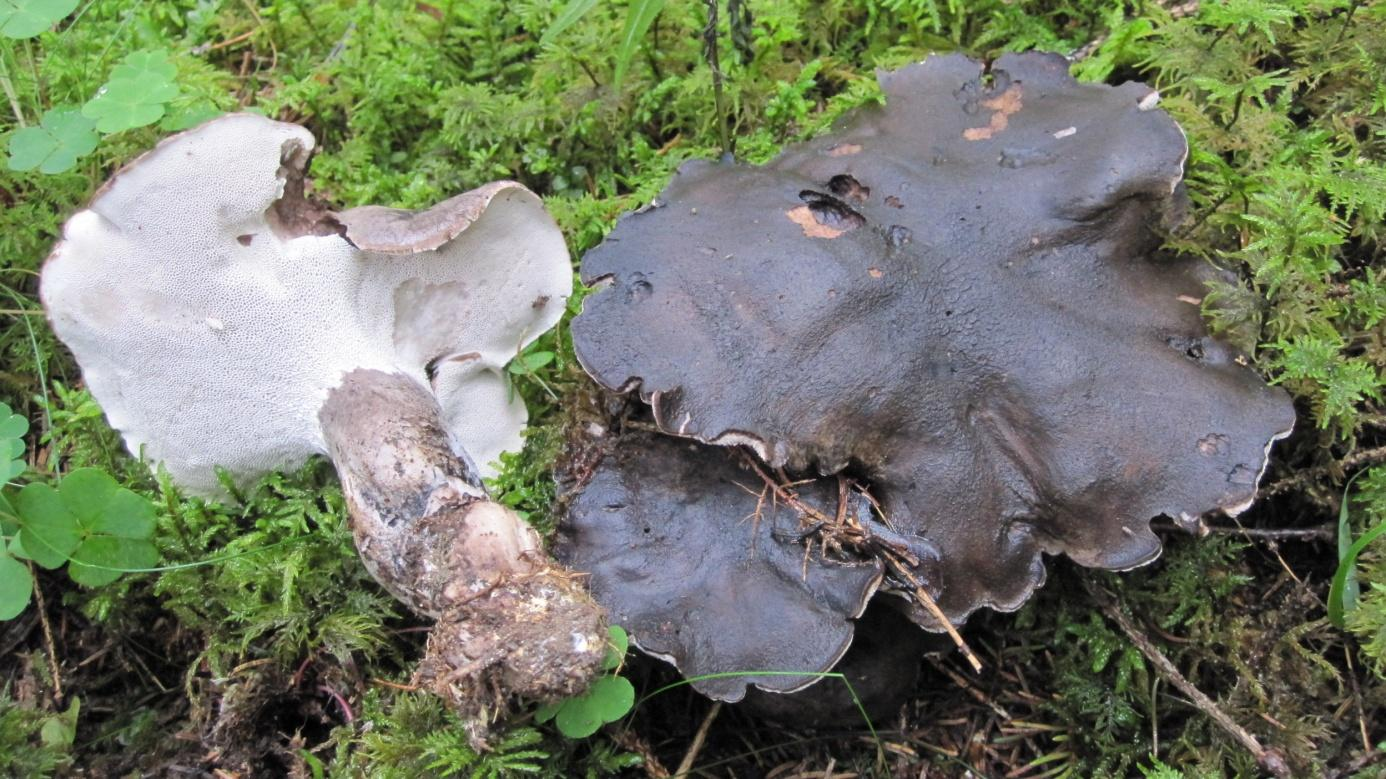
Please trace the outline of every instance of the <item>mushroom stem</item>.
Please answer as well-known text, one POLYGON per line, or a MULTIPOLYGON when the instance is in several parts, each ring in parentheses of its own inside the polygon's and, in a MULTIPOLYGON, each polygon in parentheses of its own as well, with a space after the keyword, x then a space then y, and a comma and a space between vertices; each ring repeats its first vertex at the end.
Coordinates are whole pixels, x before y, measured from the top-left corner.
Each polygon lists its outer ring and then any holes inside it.
POLYGON ((437 619, 416 682, 439 694, 476 725, 473 736, 479 740, 489 716, 500 711, 513 696, 546 699, 578 694, 597 672, 604 654, 605 617, 573 575, 547 559, 538 534, 511 510, 490 500, 472 463, 449 441, 434 395, 409 375, 362 369, 348 373, 319 410, 319 421, 348 502, 355 543, 369 571, 383 586, 415 612, 437 619))

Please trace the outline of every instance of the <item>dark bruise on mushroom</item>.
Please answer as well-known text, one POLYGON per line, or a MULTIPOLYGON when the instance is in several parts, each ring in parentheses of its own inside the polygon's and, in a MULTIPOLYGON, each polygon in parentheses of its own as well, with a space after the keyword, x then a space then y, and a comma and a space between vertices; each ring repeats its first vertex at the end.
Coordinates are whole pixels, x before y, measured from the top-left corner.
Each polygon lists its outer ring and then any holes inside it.
MULTIPOLYGON (((801 538, 800 516, 768 495, 753 470, 738 467, 730 452, 663 437, 634 434, 620 438, 573 501, 554 554, 573 569, 588 572, 593 596, 608 610, 611 621, 626 628, 640 649, 670 661, 687 676, 748 672, 742 675, 693 680, 694 689, 719 700, 740 701, 749 685, 778 693, 800 689, 820 679, 810 675, 756 675, 755 671, 818 673, 831 669, 852 643, 854 617, 859 617, 882 579, 880 562, 824 559, 812 542, 801 538)), ((835 513, 837 490, 822 480, 803 490, 800 499, 835 513)), ((870 511, 864 500, 857 499, 852 511, 870 511)))
MULTIPOLYGON (((1017 609, 1046 576, 1041 553, 1063 553, 1085 566, 1123 570, 1152 561, 1161 549, 1148 521, 1162 515, 1190 520, 1212 510, 1237 513, 1252 501, 1270 442, 1288 433, 1294 414, 1287 393, 1267 386, 1228 345, 1209 336, 1200 314, 1204 275, 1197 262, 1158 254, 1158 230, 1181 216, 1185 138, 1147 86, 1077 84, 1058 55, 1004 55, 989 71, 960 55, 937 57, 879 77, 889 103, 857 113, 829 136, 791 148, 767 166, 690 162, 660 196, 660 206, 630 215, 583 261, 583 279, 606 287, 588 297, 571 330, 580 362, 607 389, 637 388, 663 431, 709 443, 750 445, 768 464, 829 474, 848 468, 870 479, 886 518, 911 541, 919 579, 950 621, 960 624, 975 608, 1017 609)), ((932 630, 942 626, 920 607, 913 619, 932 630)))

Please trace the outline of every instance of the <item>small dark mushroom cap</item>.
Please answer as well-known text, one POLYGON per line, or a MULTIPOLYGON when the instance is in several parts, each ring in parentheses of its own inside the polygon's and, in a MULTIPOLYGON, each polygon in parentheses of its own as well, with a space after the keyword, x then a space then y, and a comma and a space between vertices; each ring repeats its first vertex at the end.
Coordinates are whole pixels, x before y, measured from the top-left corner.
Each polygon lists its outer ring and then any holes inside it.
MULTIPOLYGON (((853 619, 861 614, 882 578, 879 562, 823 561, 816 548, 806 560, 803 544, 792 538, 800 530, 796 513, 765 498, 760 519, 755 520, 761 483, 755 472, 737 466, 733 452, 660 437, 633 434, 620 439, 573 500, 554 554, 575 571, 590 573, 592 595, 608 612, 611 623, 624 626, 639 649, 672 662, 685 676, 752 671, 823 673, 839 661, 853 639, 853 619)), ((775 692, 789 692, 815 683, 820 676, 751 675, 695 680, 693 687, 709 697, 726 701, 741 701, 748 685, 775 692)), ((801 499, 830 514, 836 511, 836 482, 822 481, 803 490, 801 499)))
MULTIPOLYGON (((1251 503, 1270 441, 1289 432, 1294 414, 1287 393, 1267 386, 1228 345, 1209 336, 1200 314, 1204 274, 1196 262, 1158 255, 1157 227, 1180 216, 1185 138, 1147 86, 1078 84, 1057 55, 1002 56, 990 70, 957 54, 880 75, 889 105, 860 111, 832 135, 792 148, 767 166, 687 163, 653 208, 629 216, 582 262, 584 280, 608 284, 589 298, 571 327, 579 359, 591 375, 611 390, 637 387, 664 431, 712 443, 751 445, 767 462, 832 473, 851 465, 868 475, 896 528, 917 537, 921 577, 950 621, 961 622, 975 608, 1015 609, 1044 578, 1041 552, 1065 553, 1083 565, 1122 570, 1154 560, 1161 548, 1147 521, 1161 515, 1187 519, 1219 508, 1235 513, 1251 503)), ((939 627, 921 610, 920 624, 939 627)))

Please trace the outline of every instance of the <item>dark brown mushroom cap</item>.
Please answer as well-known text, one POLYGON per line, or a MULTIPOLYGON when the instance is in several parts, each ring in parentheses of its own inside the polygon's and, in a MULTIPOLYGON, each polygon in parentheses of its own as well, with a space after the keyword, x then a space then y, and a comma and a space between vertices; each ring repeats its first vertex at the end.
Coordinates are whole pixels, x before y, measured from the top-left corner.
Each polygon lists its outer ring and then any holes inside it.
POLYGON ((870 476, 896 528, 916 535, 923 579, 950 620, 960 622, 975 608, 1016 609, 1045 576, 1040 552, 1066 553, 1083 565, 1123 570, 1150 561, 1160 549, 1147 520, 1242 509, 1252 500, 1268 443, 1293 425, 1288 394, 1268 387, 1225 343, 1209 337, 1200 314, 1202 272, 1195 262, 1159 256, 1156 228, 1180 212, 1184 137, 1146 86, 1078 84, 1059 56, 1027 54, 1002 56, 989 71, 960 55, 940 56, 880 77, 889 105, 862 110, 831 135, 793 148, 765 167, 689 162, 661 196, 659 206, 629 216, 582 262, 584 279, 609 285, 588 297, 571 330, 581 364, 608 389, 639 388, 663 430, 717 444, 750 443, 767 461, 831 473, 851 465, 870 476))
MULTIPOLYGON (((639 649, 672 662, 685 676, 760 671, 812 673, 827 671, 844 655, 854 636, 852 619, 861 614, 882 578, 879 562, 824 561, 815 549, 806 559, 796 513, 766 498, 758 522, 755 518, 761 484, 755 472, 737 466, 732 452, 662 437, 631 435, 622 438, 573 500, 554 552, 571 569, 589 573, 592 595, 608 612, 611 623, 624 626, 639 649)), ((819 676, 750 674, 692 681, 695 690, 723 701, 741 701, 749 685, 780 693, 796 690, 818 681, 819 676)), ((829 513, 836 512, 836 485, 822 480, 802 490, 801 499, 829 513)))

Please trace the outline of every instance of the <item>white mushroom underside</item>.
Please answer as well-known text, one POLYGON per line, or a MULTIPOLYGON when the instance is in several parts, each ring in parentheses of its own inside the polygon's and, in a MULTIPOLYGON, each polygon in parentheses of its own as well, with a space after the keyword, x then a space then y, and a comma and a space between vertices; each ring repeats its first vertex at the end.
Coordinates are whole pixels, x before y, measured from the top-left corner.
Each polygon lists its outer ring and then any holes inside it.
POLYGON ((63 240, 45 267, 41 293, 55 330, 81 363, 86 383, 132 451, 164 466, 181 486, 200 494, 219 492, 213 466, 224 467, 241 481, 294 465, 326 449, 316 416, 329 391, 352 369, 367 368, 406 373, 427 384, 426 365, 437 359, 434 387, 450 433, 487 476, 500 452, 519 449, 526 415, 522 401, 505 387, 504 367, 520 349, 558 321, 571 288, 571 271, 563 238, 536 196, 519 186, 499 189, 478 221, 436 251, 394 257, 360 251, 339 235, 280 237, 271 229, 266 213, 284 191, 281 157, 313 148, 312 134, 300 127, 244 114, 228 116, 172 139, 119 173, 89 207, 66 223, 63 240))

